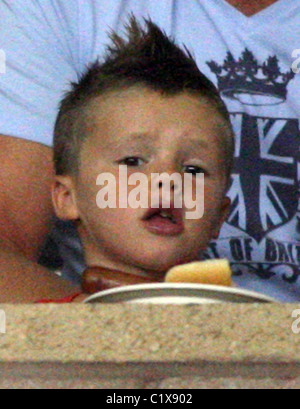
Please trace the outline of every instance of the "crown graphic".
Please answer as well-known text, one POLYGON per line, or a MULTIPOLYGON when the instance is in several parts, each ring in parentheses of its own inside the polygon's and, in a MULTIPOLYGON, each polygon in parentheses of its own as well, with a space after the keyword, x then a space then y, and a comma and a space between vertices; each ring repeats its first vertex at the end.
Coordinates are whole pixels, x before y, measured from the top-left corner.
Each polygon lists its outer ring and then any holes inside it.
POLYGON ((222 66, 213 61, 207 63, 211 70, 217 77, 219 90, 223 96, 233 99, 238 100, 246 105, 274 105, 282 103, 286 101, 288 92, 287 88, 290 81, 295 77, 295 73, 291 70, 287 72, 282 73, 280 69, 278 57, 269 57, 267 61, 260 65, 250 50, 246 49, 237 61, 229 51, 222 66))

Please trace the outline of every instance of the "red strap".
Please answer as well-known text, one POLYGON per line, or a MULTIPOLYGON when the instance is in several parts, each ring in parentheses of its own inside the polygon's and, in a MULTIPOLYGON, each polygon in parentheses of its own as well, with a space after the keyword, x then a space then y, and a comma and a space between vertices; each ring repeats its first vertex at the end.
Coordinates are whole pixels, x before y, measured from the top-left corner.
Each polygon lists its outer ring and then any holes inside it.
POLYGON ((72 303, 76 298, 82 294, 83 293, 76 293, 76 294, 64 298, 59 300, 51 300, 47 299, 41 300, 35 302, 36 304, 39 303, 48 304, 53 303, 57 304, 72 303))

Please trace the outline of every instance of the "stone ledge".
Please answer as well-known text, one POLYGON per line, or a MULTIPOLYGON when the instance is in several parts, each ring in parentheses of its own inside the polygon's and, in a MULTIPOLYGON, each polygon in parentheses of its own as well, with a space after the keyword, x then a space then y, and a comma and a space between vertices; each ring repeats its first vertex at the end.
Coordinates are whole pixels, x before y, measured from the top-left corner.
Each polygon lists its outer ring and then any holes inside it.
POLYGON ((148 384, 163 385, 172 384, 172 379, 177 379, 176 384, 209 384, 209 379, 215 385, 218 380, 223 384, 235 379, 232 384, 237 385, 246 380, 276 380, 279 384, 291 382, 299 387, 300 377, 300 335, 295 335, 292 331, 292 312, 296 309, 300 309, 300 305, 265 305, 227 304, 194 306, 115 305, 63 305, 21 306, 1 305, 7 316, 7 335, 0 335, 0 372, 3 378, 0 387, 10 379, 10 385, 29 380, 35 385, 57 384, 66 385, 79 380, 79 384, 108 385, 137 388, 144 387, 148 384))

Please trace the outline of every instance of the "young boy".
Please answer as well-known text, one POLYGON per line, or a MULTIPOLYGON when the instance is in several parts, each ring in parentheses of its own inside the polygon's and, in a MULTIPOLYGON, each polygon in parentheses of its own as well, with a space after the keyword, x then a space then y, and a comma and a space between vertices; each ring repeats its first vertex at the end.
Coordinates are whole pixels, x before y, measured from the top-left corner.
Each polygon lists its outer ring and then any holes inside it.
MULTIPOLYGON (((230 204, 226 194, 228 188, 233 158, 234 140, 228 113, 215 87, 199 70, 190 53, 181 49, 150 21, 145 21, 144 29, 132 18, 128 27, 128 41, 114 34, 105 61, 93 64, 62 101, 55 129, 54 154, 56 181, 53 191, 53 202, 58 218, 75 221, 83 244, 88 269, 84 288, 89 292, 93 292, 88 283, 89 278, 96 280, 95 290, 126 284, 163 281, 166 273, 173 266, 198 260, 210 241, 217 238, 230 204), (118 205, 125 188, 120 182, 120 168, 127 171, 127 196, 132 198, 134 187, 130 185, 130 177, 138 173, 144 175, 149 182, 149 199, 154 188, 159 191, 159 202, 154 205, 150 198, 144 209, 118 205), (177 208, 174 204, 178 189, 194 200, 199 174, 204 174, 205 194, 204 217, 193 219, 186 218, 188 207, 177 208), (99 209, 99 175, 111 175, 116 183, 111 185, 116 189, 117 205, 99 209), (189 193, 179 183, 173 180, 170 205, 164 203, 164 183, 159 178, 156 187, 153 175, 162 174, 182 176, 191 175, 193 192, 189 193)), ((110 186, 103 198, 111 197, 110 186)))

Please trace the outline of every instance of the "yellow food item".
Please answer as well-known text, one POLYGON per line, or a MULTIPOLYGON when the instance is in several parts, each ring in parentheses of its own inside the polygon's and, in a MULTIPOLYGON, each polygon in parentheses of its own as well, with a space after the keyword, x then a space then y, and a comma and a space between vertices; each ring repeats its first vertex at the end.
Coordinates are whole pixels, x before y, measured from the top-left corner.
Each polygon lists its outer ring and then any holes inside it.
POLYGON ((228 260, 208 260, 201 262, 195 262, 178 266, 175 267, 169 270, 165 278, 165 282, 170 283, 183 283, 204 284, 226 286, 233 286, 232 276, 232 272, 228 260))

